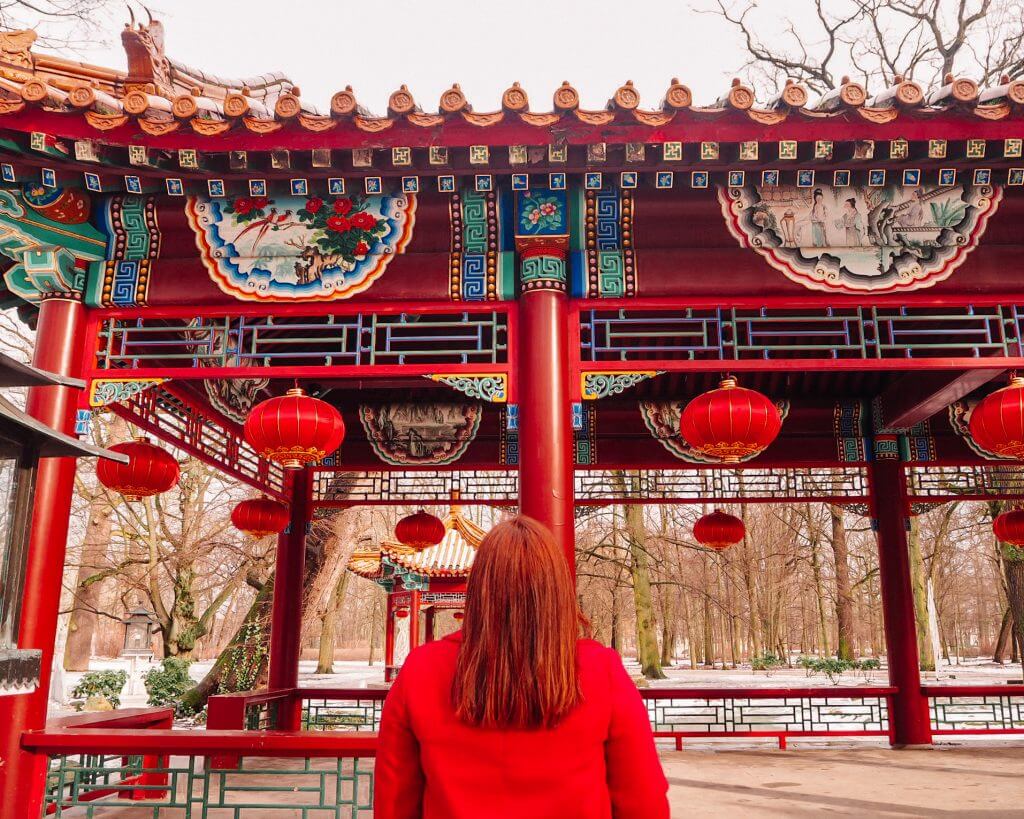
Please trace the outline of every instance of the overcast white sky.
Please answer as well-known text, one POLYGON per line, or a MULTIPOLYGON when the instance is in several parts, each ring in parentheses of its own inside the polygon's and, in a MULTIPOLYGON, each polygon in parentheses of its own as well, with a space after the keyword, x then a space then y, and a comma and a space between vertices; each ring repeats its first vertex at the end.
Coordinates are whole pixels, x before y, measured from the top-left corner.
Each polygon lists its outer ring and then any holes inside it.
MULTIPOLYGON (((352 84, 360 102, 376 113, 384 113, 389 93, 405 82, 425 111, 435 111, 441 92, 457 81, 477 111, 496 110, 503 90, 517 79, 528 92, 533 110, 550 110, 552 92, 566 78, 580 90, 584 107, 601 108, 619 85, 632 78, 646 106, 656 107, 674 75, 691 87, 697 104, 708 104, 724 93, 743 56, 738 36, 716 16, 694 13, 690 2, 706 7, 707 0, 543 0, 536 2, 497 2, 493 0, 331 0, 230 0, 151 0, 150 6, 165 25, 168 55, 221 76, 241 76, 281 70, 300 86, 304 98, 325 109, 333 92, 352 84)), ((110 42, 81 56, 90 61, 118 68, 125 65, 118 32, 128 16, 124 4, 111 5, 110 42)), ((761 9, 785 14, 786 0, 761 0, 761 9)), ((145 17, 136 1, 137 15, 145 17)))

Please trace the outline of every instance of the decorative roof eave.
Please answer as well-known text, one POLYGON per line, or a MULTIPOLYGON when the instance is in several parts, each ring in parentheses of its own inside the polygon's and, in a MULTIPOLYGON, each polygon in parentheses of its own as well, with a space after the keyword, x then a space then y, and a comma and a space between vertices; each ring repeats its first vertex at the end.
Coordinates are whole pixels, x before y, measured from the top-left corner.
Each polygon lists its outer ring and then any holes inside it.
MULTIPOLYGON (((793 123, 847 121, 855 125, 884 125, 937 112, 950 112, 967 124, 996 120, 1024 111, 1024 80, 999 79, 999 85, 981 90, 974 80, 947 75, 939 87, 929 90, 902 76, 869 99, 866 88, 844 76, 839 86, 810 105, 806 88, 789 80, 759 109, 754 90, 738 79, 712 105, 694 106, 691 90, 674 77, 655 108, 643 108, 640 91, 629 80, 616 89, 602 110, 581 109, 579 93, 567 80, 554 90, 549 111, 532 111, 527 91, 516 82, 504 91, 499 111, 477 113, 457 83, 441 94, 434 113, 419 104, 405 84, 389 96, 386 116, 374 116, 364 109, 350 86, 334 94, 324 114, 302 99, 298 87, 283 74, 269 73, 247 78, 223 78, 178 62, 166 53, 164 27, 160 20, 137 21, 133 14, 121 33, 127 64, 126 72, 33 52, 35 31, 0 31, 1 113, 17 109, 21 101, 32 107, 75 113, 92 128, 126 144, 140 137, 230 138, 230 150, 258 150, 246 140, 247 133, 260 138, 272 133, 294 138, 286 127, 320 137, 329 133, 336 147, 456 145, 546 144, 554 141, 597 142, 660 141, 659 129, 678 127, 674 139, 730 141, 716 131, 692 136, 680 133, 705 123, 714 129, 728 121, 744 133, 735 140, 796 138, 773 131, 793 123), (757 136, 759 127, 772 127, 773 133, 757 136)), ((72 136, 66 124, 56 133, 72 136)))
POLYGON ((576 111, 569 115, 495 114, 494 122, 479 124, 464 114, 427 123, 407 117, 400 119, 355 117, 346 120, 301 113, 288 120, 228 116, 213 106, 198 110, 194 116, 174 117, 161 110, 168 101, 150 95, 144 103, 142 116, 77 109, 52 110, 39 101, 11 99, 0 99, 0 128, 24 132, 42 132, 65 139, 102 139, 107 144, 124 147, 135 143, 163 149, 192 148, 205 151, 335 148, 446 147, 541 145, 563 143, 568 145, 650 143, 678 140, 686 143, 829 139, 835 141, 863 139, 996 139, 1018 135, 1024 122, 1024 107, 1000 101, 976 106, 968 111, 946 107, 915 109, 912 114, 895 108, 860 108, 830 112, 801 109, 785 112, 752 108, 741 112, 720 108, 691 108, 670 113, 634 111, 628 120, 608 116, 609 112, 576 111), (267 145, 267 135, 274 134, 274 145, 267 145))

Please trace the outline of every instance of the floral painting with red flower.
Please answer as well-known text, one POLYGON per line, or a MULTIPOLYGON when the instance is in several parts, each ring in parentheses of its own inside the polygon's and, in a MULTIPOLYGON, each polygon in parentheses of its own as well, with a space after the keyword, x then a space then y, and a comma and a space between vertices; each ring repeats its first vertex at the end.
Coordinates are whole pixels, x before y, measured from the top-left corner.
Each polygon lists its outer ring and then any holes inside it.
POLYGON ((342 196, 244 196, 222 199, 193 198, 186 205, 186 214, 195 233, 203 260, 213 279, 222 290, 246 300, 269 299, 320 300, 347 298, 366 290, 378 279, 392 258, 403 251, 411 238, 416 204, 415 195, 352 195, 342 196))

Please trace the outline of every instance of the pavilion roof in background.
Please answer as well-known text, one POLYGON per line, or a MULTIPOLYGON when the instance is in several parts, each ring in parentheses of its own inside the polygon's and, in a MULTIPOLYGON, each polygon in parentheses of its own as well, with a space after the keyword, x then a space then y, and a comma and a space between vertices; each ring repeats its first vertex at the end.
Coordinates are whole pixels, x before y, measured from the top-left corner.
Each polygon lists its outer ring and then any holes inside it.
POLYGON ((484 530, 466 517, 459 505, 454 505, 444 519, 445 535, 440 544, 418 551, 392 540, 384 540, 379 547, 354 551, 347 565, 352 572, 368 579, 379 580, 384 578, 383 564, 388 563, 402 571, 434 578, 442 577, 457 578, 468 576, 476 555, 476 551, 486 534, 484 530))

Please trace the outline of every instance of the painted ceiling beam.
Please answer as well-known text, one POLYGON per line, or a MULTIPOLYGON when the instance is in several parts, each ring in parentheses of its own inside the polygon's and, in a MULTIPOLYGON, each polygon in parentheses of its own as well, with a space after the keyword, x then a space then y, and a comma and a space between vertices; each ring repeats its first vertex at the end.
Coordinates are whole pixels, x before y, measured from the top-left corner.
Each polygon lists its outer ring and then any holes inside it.
POLYGON ((876 399, 876 426, 887 431, 908 429, 930 418, 1002 374, 1006 370, 998 368, 980 368, 963 370, 939 370, 909 374, 893 382, 876 399))

